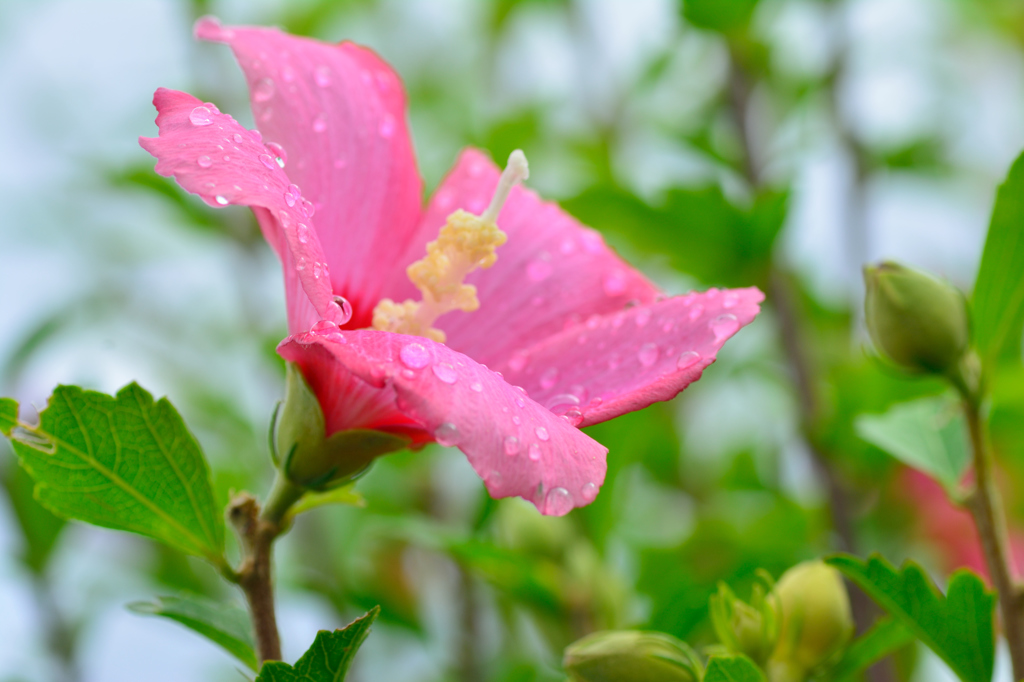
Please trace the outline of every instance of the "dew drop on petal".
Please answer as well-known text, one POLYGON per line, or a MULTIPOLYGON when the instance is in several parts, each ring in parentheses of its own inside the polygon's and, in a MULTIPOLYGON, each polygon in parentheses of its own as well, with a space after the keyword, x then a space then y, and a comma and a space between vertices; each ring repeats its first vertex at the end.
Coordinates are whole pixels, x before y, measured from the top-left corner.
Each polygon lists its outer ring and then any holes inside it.
POLYGON ((522 397, 517 396, 516 395, 515 400, 516 405, 520 408, 524 408, 525 406, 525 402, 522 397))
POLYGON ((403 347, 400 352, 400 360, 408 367, 414 369, 420 369, 427 366, 431 361, 430 352, 422 345, 418 343, 410 343, 403 347))
POLYGON ((693 321, 697 320, 704 312, 704 306, 698 303, 693 306, 690 310, 688 314, 689 319, 693 321))
POLYGON ((332 321, 324 319, 317 321, 312 327, 310 331, 317 332, 333 332, 338 330, 338 325, 332 321))
POLYGON ((528 358, 527 354, 522 351, 516 351, 512 356, 508 362, 509 368, 516 372, 521 371, 526 365, 528 358))
POLYGON ((275 92, 275 85, 273 80, 265 77, 258 80, 252 87, 252 97, 255 102, 263 103, 271 99, 275 92))
POLYGON ((730 309, 736 306, 740 297, 734 292, 727 292, 723 298, 722 306, 726 309, 730 309))
POLYGON ((576 251, 576 244, 574 240, 570 237, 566 237, 561 243, 559 248, 560 252, 564 255, 570 255, 576 251))
POLYGON ((197 158, 197 164, 202 168, 207 168, 211 167, 213 162, 209 156, 204 155, 197 158))
POLYGON ((332 304, 338 307, 340 311, 339 319, 337 323, 341 325, 347 324, 351 320, 353 313, 353 309, 351 303, 345 298, 341 296, 334 296, 332 304))
POLYGON ((528 458, 532 461, 538 461, 541 457, 541 450, 540 446, 536 443, 532 443, 528 449, 528 458))
POLYGON ((380 122, 378 128, 378 132, 381 137, 387 139, 393 137, 395 130, 395 121, 393 116, 389 114, 385 114, 385 115, 380 122))
POLYGON ((547 390, 552 388, 558 380, 559 372, 557 368, 552 367, 546 370, 539 379, 542 389, 547 390))
POLYGON ((297 237, 299 242, 303 244, 308 243, 309 230, 308 226, 300 222, 297 227, 297 237))
POLYGON ((310 218, 314 215, 315 211, 315 205, 309 200, 305 198, 302 198, 300 204, 301 210, 305 217, 310 218))
POLYGON ((301 271, 303 271, 306 267, 306 259, 304 258, 299 258, 298 262, 296 264, 296 270, 301 271))
POLYGON ((592 482, 588 482, 581 487, 581 495, 585 502, 590 503, 594 501, 598 495, 599 489, 597 485, 592 482))
POLYGON ((574 505, 571 495, 565 488, 557 487, 550 490, 545 497, 545 515, 556 516, 563 516, 572 510, 574 505))
POLYGON ((209 107, 205 106, 198 106, 193 109, 189 115, 189 119, 192 124, 196 126, 204 126, 209 125, 213 122, 212 119, 213 113, 209 107))
POLYGON ((471 390, 475 392, 479 393, 483 391, 483 387, 481 383, 479 382, 473 382, 470 386, 471 390))
POLYGON ((576 395, 570 394, 559 394, 550 398, 546 403, 546 407, 553 413, 557 415, 562 415, 571 408, 579 406, 580 400, 576 395))
POLYGON ((434 437, 439 444, 446 447, 454 446, 458 443, 461 435, 456 425, 450 422, 444 422, 437 427, 434 432, 434 437))
POLYGON ((583 422, 584 416, 579 407, 570 407, 560 417, 571 425, 576 427, 583 422))
POLYGON ((301 190, 296 184, 290 184, 285 192, 284 197, 286 203, 288 207, 294 207, 297 202, 301 197, 301 190))
POLYGON ((531 261, 527 266, 527 275, 529 279, 535 282, 539 282, 549 278, 553 271, 550 261, 540 258, 538 258, 531 261))
POLYGON ((686 351, 679 355, 677 363, 677 367, 680 371, 688 368, 700 361, 701 357, 699 353, 695 351, 686 351))
POLYGON ((444 383, 449 384, 455 384, 458 379, 458 373, 452 365, 445 363, 440 363, 433 365, 432 369, 435 376, 444 383))
POLYGON ((521 420, 519 416, 515 415, 512 418, 513 423, 517 426, 521 424, 521 420))
POLYGON ((639 349, 637 357, 642 366, 649 367, 653 365, 658 359, 660 351, 657 345, 653 343, 646 343, 639 349))
POLYGON ((602 284, 604 292, 608 296, 618 296, 625 293, 627 285, 626 276, 622 271, 616 270, 604 276, 602 284))
POLYGON ((286 66, 281 70, 282 78, 285 82, 292 83, 295 79, 295 73, 294 69, 290 66, 286 66))
POLYGON ((226 205, 229 203, 228 199, 221 195, 217 195, 215 198, 216 203, 222 206, 226 205))
POLYGON ((540 440, 545 442, 549 440, 550 438, 549 434, 546 428, 542 426, 538 426, 535 430, 536 435, 540 440))
POLYGON ((651 315, 651 311, 645 308, 639 310, 636 315, 635 320, 637 327, 643 327, 649 322, 651 315))
POLYGON ((720 341, 734 334, 739 328, 739 322, 735 315, 727 313, 719 316, 712 320, 709 324, 711 330, 715 337, 716 341, 720 341))
POLYGON ((520 443, 518 438, 514 436, 509 436, 504 439, 503 445, 505 454, 509 456, 515 456, 520 450, 520 443))
POLYGON ((278 168, 277 164, 274 158, 269 154, 264 153, 264 154, 259 155, 258 159, 265 167, 271 170, 278 168))
POLYGON ((404 378, 411 379, 415 377, 416 375, 414 371, 410 369, 404 369, 401 373, 404 378))
POLYGON ((280 144, 273 142, 268 142, 266 146, 276 158, 277 163, 281 168, 285 167, 287 160, 287 154, 284 148, 280 144))
POLYGON ((327 123, 325 115, 321 113, 315 118, 312 127, 314 132, 321 133, 325 131, 327 127, 327 123))
POLYGON ((314 69, 314 80, 319 87, 325 88, 331 86, 331 72, 330 68, 324 65, 320 65, 314 69))

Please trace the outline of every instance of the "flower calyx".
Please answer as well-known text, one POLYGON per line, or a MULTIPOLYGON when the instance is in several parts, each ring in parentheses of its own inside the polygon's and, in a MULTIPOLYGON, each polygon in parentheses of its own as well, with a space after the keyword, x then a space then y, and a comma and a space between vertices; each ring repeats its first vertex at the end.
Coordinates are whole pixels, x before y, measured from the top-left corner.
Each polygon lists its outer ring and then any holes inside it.
POLYGON ((781 609, 778 595, 774 592, 774 583, 767 571, 759 570, 757 574, 758 581, 753 586, 749 602, 741 600, 723 581, 718 584, 718 592, 709 598, 709 610, 715 632, 722 646, 730 652, 746 655, 762 667, 775 649, 779 636, 779 622, 781 618, 781 609))
POLYGON ((373 329, 420 336, 443 343, 446 334, 433 326, 434 321, 443 314, 456 310, 473 313, 480 305, 474 285, 464 283, 465 277, 478 268, 489 269, 497 260, 496 249, 507 241, 507 235, 497 227, 496 218, 514 186, 529 176, 527 159, 521 150, 515 150, 510 156, 489 206, 480 216, 459 209, 449 215, 436 240, 427 243, 427 255, 407 267, 407 276, 422 294, 422 301, 407 300, 400 303, 385 298, 373 309, 373 329))
POLYGON ((615 680, 634 680, 638 682, 697 682, 701 680, 703 667, 695 652, 685 643, 665 633, 626 630, 597 632, 580 639, 565 649, 563 665, 572 682, 611 682, 615 680))
POLYGON ((308 490, 323 491, 346 484, 365 472, 376 457, 407 447, 409 438, 386 432, 368 429, 355 429, 340 431, 327 437, 323 412, 315 395, 296 366, 287 362, 285 399, 279 406, 271 425, 271 450, 278 468, 290 482, 308 490))

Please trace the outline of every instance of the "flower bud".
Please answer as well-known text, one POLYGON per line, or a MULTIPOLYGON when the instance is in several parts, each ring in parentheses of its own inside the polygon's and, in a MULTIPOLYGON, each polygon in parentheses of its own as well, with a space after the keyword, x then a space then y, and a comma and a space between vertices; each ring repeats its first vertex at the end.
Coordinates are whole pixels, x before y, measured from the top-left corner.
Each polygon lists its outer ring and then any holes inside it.
POLYGON ((947 283, 924 273, 890 262, 884 262, 876 266, 865 266, 864 273, 866 289, 865 308, 867 328, 875 345, 881 354, 905 369, 937 374, 950 374, 956 371, 957 366, 967 349, 969 340, 969 327, 966 300, 959 291, 947 283))
POLYGON ((572 682, 700 682, 702 668, 699 659, 688 645, 665 633, 632 631, 605 631, 592 634, 570 645, 565 651, 563 664, 572 682))
POLYGON ((769 679, 785 682, 804 680, 808 673, 844 649, 852 636, 854 628, 848 595, 839 572, 819 560, 800 564, 787 571, 780 579, 775 589, 780 605, 782 619, 778 643, 769 662, 769 679))
POLYGON ((709 609, 713 626, 720 642, 730 653, 740 653, 749 657, 759 665, 763 665, 775 647, 778 639, 778 598, 772 590, 770 578, 762 578, 762 582, 754 585, 749 603, 740 600, 725 583, 719 583, 718 592, 709 599, 709 609))
POLYGON ((362 429, 339 431, 326 438, 325 419, 317 398, 295 365, 287 363, 285 399, 275 418, 271 440, 277 464, 291 482, 312 490, 326 490, 348 482, 367 469, 376 457, 405 447, 410 441, 405 437, 381 431, 362 429))

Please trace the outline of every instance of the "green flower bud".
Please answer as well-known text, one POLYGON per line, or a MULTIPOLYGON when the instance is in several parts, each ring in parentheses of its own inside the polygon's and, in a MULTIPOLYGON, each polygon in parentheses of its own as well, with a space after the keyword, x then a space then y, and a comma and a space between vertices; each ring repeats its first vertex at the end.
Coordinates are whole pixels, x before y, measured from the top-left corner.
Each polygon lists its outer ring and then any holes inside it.
POLYGON ((779 605, 778 598, 773 591, 771 578, 766 573, 752 589, 750 603, 740 600, 725 583, 719 583, 718 592, 709 599, 709 609, 713 626, 721 644, 731 653, 740 653, 749 657, 759 665, 763 665, 775 647, 778 639, 778 619, 779 605))
POLYGON ((272 427, 271 442, 275 462, 291 482, 312 490, 326 490, 347 483, 367 469, 376 457, 405 447, 410 441, 405 437, 381 431, 358 429, 337 432, 326 438, 325 419, 317 398, 295 365, 287 363, 285 400, 276 413, 272 427))
POLYGON ((775 682, 795 682, 805 680, 808 673, 843 650, 852 637, 854 628, 848 594, 838 571, 820 561, 811 561, 794 566, 782 576, 775 589, 780 603, 782 619, 778 644, 768 664, 769 678, 775 682))
POLYGON ((865 309, 867 327, 873 341, 880 353, 901 367, 915 371, 952 375, 968 348, 969 338, 968 312, 964 296, 952 286, 927 274, 890 262, 884 262, 876 266, 865 266, 864 274, 866 288, 865 309))
POLYGON ((563 664, 572 682, 700 682, 702 668, 699 658, 688 645, 667 634, 655 632, 625 631, 605 631, 592 634, 570 645, 565 651, 563 664))

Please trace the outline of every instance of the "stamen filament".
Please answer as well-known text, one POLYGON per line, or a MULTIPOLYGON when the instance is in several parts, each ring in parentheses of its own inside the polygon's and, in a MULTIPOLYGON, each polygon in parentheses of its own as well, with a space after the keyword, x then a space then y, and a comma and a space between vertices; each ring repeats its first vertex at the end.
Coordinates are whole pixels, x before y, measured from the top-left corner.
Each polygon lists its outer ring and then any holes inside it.
POLYGON ((508 197, 513 186, 529 178, 529 169, 527 160, 522 150, 516 149, 510 155, 506 167, 502 173, 491 201, 485 212, 479 216, 484 223, 495 223, 500 211, 508 197))

